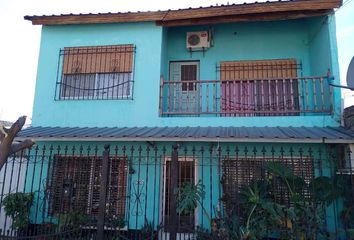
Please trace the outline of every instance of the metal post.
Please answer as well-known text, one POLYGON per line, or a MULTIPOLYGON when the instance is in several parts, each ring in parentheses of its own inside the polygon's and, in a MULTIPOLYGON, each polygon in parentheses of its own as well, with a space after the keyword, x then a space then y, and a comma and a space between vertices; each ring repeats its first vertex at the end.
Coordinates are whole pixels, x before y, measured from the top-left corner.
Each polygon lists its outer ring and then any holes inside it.
POLYGON ((100 192, 99 209, 98 213, 97 226, 97 239, 104 239, 104 223, 105 219, 106 201, 106 196, 107 186, 109 162, 109 153, 110 149, 108 148, 110 147, 107 143, 104 147, 104 150, 102 156, 102 166, 101 173, 100 192))
POLYGON ((172 147, 173 149, 171 155, 171 177, 170 182, 171 186, 170 203, 170 217, 169 221, 170 235, 170 240, 176 240, 177 236, 178 219, 177 218, 177 206, 176 197, 177 197, 174 193, 178 186, 178 174, 179 170, 178 155, 178 145, 176 144, 172 147))

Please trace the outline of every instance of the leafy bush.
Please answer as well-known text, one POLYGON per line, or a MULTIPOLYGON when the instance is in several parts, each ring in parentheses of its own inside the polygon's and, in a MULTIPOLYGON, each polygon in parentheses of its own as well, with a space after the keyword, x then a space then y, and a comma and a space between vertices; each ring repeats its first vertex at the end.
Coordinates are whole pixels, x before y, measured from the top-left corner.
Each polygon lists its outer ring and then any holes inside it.
POLYGON ((25 193, 20 192, 16 193, 9 193, 3 200, 2 205, 3 205, 6 212, 6 215, 11 217, 13 222, 11 227, 14 229, 24 229, 28 226, 30 222, 29 219, 30 209, 32 205, 34 196, 34 193, 25 193))

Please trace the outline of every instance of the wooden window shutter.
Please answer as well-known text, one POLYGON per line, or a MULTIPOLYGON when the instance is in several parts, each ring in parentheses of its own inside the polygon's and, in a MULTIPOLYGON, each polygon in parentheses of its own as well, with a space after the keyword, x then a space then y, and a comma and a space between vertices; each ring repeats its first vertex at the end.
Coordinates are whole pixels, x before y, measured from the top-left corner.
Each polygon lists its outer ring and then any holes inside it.
MULTIPOLYGON (((279 162, 290 169, 296 176, 300 176, 308 183, 312 181, 314 177, 314 168, 313 159, 308 156, 302 157, 283 157, 276 160, 269 158, 248 158, 244 157, 238 158, 225 158, 222 162, 223 166, 222 167, 223 174, 222 178, 223 200, 226 210, 230 213, 235 211, 243 217, 246 215, 243 211, 242 204, 243 204, 241 196, 242 188, 246 187, 260 180, 264 180, 269 173, 264 169, 263 164, 266 162, 279 162)), ((272 179, 273 181, 272 193, 273 191, 275 202, 281 204, 289 204, 290 200, 290 196, 287 188, 278 176, 272 179)), ((309 200, 312 197, 310 191, 305 189, 303 193, 309 200)))
POLYGON ((128 73, 132 72, 133 66, 133 62, 135 47, 131 44, 126 45, 99 46, 91 47, 68 47, 64 48, 63 74, 78 74, 107 73, 128 73))
MULTIPOLYGON (((65 156, 55 155, 52 167, 50 180, 51 182, 49 202, 49 215, 55 215, 61 213, 66 213, 72 211, 77 211, 94 216, 98 214, 100 198, 101 178, 102 158, 93 156, 88 157, 70 156, 65 156)), ((108 185, 103 187, 107 187, 106 206, 106 213, 110 216, 124 216, 126 207, 127 187, 128 161, 126 157, 120 157, 116 156, 109 159, 110 168, 108 185)))
POLYGON ((297 76, 297 66, 296 59, 281 59, 277 60, 265 60, 243 61, 225 61, 220 63, 220 81, 231 80, 255 80, 259 79, 280 78, 289 78, 297 76))

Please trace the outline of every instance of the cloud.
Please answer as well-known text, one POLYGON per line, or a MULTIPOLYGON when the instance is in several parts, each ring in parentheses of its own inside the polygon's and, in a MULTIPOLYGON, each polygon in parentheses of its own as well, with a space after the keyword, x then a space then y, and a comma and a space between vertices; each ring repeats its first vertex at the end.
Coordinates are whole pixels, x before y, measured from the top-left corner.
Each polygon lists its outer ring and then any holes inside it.
POLYGON ((342 39, 351 37, 351 41, 354 41, 353 37, 354 35, 354 25, 350 25, 352 26, 343 27, 345 28, 340 28, 337 32, 337 38, 338 40, 342 40, 342 39))

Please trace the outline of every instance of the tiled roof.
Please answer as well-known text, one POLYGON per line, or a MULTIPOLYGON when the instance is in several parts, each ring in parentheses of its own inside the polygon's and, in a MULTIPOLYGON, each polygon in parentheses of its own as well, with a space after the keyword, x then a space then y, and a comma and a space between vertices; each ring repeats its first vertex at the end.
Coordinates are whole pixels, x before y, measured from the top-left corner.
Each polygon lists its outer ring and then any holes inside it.
MULTIPOLYGON (((226 21, 240 21, 243 19, 250 20, 258 14, 277 14, 267 17, 279 18, 283 18, 289 15, 289 19, 294 18, 304 17, 310 15, 323 15, 328 13, 328 10, 341 6, 341 0, 280 0, 276 1, 256 2, 251 3, 213 5, 208 7, 188 8, 173 10, 164 10, 140 12, 118 12, 96 13, 63 14, 57 15, 25 16, 25 20, 30 20, 34 24, 52 25, 59 24, 77 24, 98 23, 131 22, 156 21, 159 25, 169 24, 176 24, 175 21, 185 20, 193 20, 198 21, 207 19, 212 22, 218 20, 217 18, 226 17, 226 21), (235 16, 243 16, 240 18, 234 19, 235 16), (280 15, 277 13, 284 13, 284 15, 280 15)), ((187 25, 192 22, 185 22, 179 24, 187 25)))
POLYGON ((31 127, 21 131, 16 139, 20 140, 26 138, 32 138, 39 141, 195 141, 228 142, 288 142, 339 143, 354 143, 354 131, 341 127, 128 127, 120 128, 116 127, 112 128, 105 127, 105 128, 54 127, 31 127))

